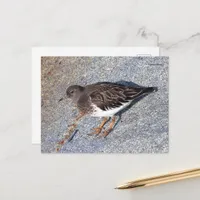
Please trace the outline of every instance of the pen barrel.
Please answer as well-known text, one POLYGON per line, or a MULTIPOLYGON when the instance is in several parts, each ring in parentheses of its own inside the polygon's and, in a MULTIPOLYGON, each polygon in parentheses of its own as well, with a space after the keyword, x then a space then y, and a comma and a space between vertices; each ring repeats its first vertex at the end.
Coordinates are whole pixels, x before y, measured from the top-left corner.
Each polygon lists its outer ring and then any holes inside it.
MULTIPOLYGON (((157 185, 168 183, 173 182, 179 181, 191 178, 197 177, 197 175, 197 174, 193 174, 193 175, 185 177, 183 176, 168 179, 160 180, 152 182, 150 182, 144 185, 144 187, 152 186, 157 185)), ((200 176, 200 174, 198 174, 198 176, 200 176)))
POLYGON ((192 178, 200 176, 200 172, 196 172, 194 173, 183 175, 175 175, 172 177, 159 178, 154 180, 149 180, 144 182, 144 181, 139 182, 140 185, 149 186, 161 184, 172 182, 173 182, 186 179, 192 178))
MULTIPOLYGON (((168 178, 178 176, 183 176, 181 175, 185 176, 193 174, 197 174, 200 173, 200 168, 196 168, 196 169, 181 171, 182 172, 176 172, 163 175, 151 177, 142 179, 137 179, 139 180, 135 181, 134 182, 149 181, 150 179, 150 181, 164 178, 168 178)), ((134 181, 131 181, 129 182, 127 183, 133 183, 133 182, 134 181)))
POLYGON ((142 179, 135 181, 126 183, 123 188, 123 185, 122 188, 126 189, 140 187, 145 187, 150 186, 167 183, 182 180, 192 178, 200 176, 200 169, 195 169, 191 170, 188 170, 180 172, 173 173, 159 176, 142 179))

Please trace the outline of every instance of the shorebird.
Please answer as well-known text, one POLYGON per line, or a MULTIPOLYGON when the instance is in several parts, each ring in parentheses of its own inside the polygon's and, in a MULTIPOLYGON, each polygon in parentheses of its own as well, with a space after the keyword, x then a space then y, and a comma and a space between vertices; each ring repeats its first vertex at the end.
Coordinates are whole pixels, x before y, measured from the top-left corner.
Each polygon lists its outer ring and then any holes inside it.
POLYGON ((112 118, 112 120, 107 130, 105 130, 101 136, 105 137, 112 131, 115 124, 116 118, 116 114, 128 107, 133 101, 142 96, 150 93, 158 89, 154 87, 144 87, 126 86, 121 84, 105 82, 97 83, 89 85, 83 86, 77 85, 73 85, 68 87, 66 93, 67 97, 71 99, 72 101, 77 107, 80 112, 79 116, 76 118, 75 123, 71 126, 75 127, 75 125, 83 116, 88 115, 95 117, 103 117, 102 123, 96 128, 94 128, 94 132, 90 134, 100 134, 104 126, 109 119, 112 118))
POLYGON ((105 137, 112 131, 116 121, 116 115, 121 111, 128 107, 134 100, 155 91, 157 91, 157 87, 145 87, 127 86, 120 84, 116 83, 104 82, 100 82, 93 84, 84 86, 76 85, 72 85, 67 88, 66 93, 67 97, 71 99, 78 109, 79 110, 79 114, 75 120, 74 124, 71 124, 67 134, 65 136, 58 144, 56 151, 60 150, 62 145, 70 138, 71 138, 72 134, 77 126, 77 123, 83 116, 88 115, 95 117, 103 117, 102 123, 96 128, 94 128, 94 131, 87 135, 97 135, 101 133, 103 129, 105 124, 112 118, 112 120, 107 130, 103 131, 102 137, 105 137))

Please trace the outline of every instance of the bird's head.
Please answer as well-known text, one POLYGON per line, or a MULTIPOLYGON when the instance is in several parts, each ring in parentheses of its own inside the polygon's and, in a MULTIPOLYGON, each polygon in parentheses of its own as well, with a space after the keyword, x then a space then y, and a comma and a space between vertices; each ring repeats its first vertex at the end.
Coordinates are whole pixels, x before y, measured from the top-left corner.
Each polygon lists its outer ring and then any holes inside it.
POLYGON ((78 103, 77 102, 82 94, 85 88, 81 86, 77 85, 71 85, 73 86, 69 86, 66 91, 67 98, 68 98, 72 99, 74 103, 78 103))

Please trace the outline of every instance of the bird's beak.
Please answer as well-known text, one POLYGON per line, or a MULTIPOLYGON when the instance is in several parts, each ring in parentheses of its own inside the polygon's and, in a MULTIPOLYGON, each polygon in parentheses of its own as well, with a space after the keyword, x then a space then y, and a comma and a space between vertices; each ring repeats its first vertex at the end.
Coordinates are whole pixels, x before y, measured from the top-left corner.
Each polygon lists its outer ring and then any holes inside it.
POLYGON ((58 102, 60 102, 64 100, 70 101, 68 100, 70 100, 68 96, 66 94, 65 96, 59 99, 58 102))

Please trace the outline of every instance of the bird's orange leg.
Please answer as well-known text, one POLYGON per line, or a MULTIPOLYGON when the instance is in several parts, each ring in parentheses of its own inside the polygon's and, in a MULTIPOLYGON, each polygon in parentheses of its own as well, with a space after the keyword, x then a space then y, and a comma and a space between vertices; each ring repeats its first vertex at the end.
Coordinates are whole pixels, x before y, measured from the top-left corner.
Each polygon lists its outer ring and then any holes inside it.
POLYGON ((108 129, 103 132, 102 137, 104 137, 104 138, 112 131, 116 121, 116 116, 113 116, 112 120, 108 128, 108 129))
POLYGON ((64 138, 60 141, 59 141, 57 146, 56 148, 56 152, 60 151, 60 150, 62 147, 70 137, 73 133, 76 127, 77 127, 77 122, 86 114, 81 112, 77 117, 75 120, 75 123, 72 124, 67 127, 70 127, 67 132, 67 133, 64 134, 64 138))
POLYGON ((68 125, 68 127, 72 127, 70 126, 75 127, 78 125, 76 123, 86 114, 81 112, 80 113, 75 119, 75 122, 72 124, 68 125))
POLYGON ((104 117, 102 122, 97 128, 93 128, 94 132, 93 132, 87 135, 93 135, 94 134, 99 135, 97 134, 101 133, 102 130, 104 126, 109 119, 108 117, 104 117))

